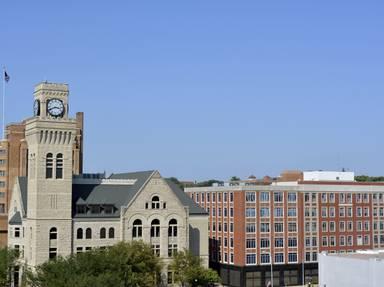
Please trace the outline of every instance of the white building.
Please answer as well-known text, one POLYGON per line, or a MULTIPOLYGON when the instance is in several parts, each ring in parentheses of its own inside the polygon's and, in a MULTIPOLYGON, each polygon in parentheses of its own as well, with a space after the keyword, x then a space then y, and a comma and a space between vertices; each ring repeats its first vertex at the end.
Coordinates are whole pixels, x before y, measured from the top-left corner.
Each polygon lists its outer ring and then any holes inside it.
POLYGON ((306 181, 343 181, 341 182, 350 181, 354 181, 354 172, 338 171, 304 171, 303 174, 303 180, 306 181))
MULTIPOLYGON (((36 266, 59 255, 66 256, 72 253, 85 251, 93 248, 113 245, 119 241, 142 240, 151 244, 155 253, 163 258, 166 264, 176 250, 190 249, 194 254, 202 257, 206 265, 208 264, 208 222, 207 213, 202 209, 174 184, 162 178, 157 170, 139 172, 115 174, 107 178, 101 174, 72 176, 72 146, 76 131, 76 121, 68 117, 68 86, 63 84, 41 83, 35 87, 34 116, 26 120, 26 139, 28 147, 28 177, 19 177, 14 188, 10 205, 8 243, 12 247, 21 250, 21 261, 31 267, 36 266)), ((168 270, 164 270, 165 278, 168 270)))
POLYGON ((318 258, 319 266, 319 287, 338 287, 342 286, 355 287, 382 287, 384 280, 384 250, 373 250, 369 251, 357 251, 356 253, 338 254, 327 254, 324 252, 320 254, 318 258))

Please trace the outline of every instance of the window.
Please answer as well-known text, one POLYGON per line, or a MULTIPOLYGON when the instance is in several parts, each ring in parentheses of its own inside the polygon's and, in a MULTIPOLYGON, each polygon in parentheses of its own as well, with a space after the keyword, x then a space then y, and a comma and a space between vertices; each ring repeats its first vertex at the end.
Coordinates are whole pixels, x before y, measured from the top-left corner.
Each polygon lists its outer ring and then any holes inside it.
POLYGON ((261 254, 260 261, 260 263, 265 264, 270 263, 270 254, 266 253, 262 253, 264 254, 261 254))
POLYGON ((86 214, 87 212, 87 206, 85 205, 77 205, 76 208, 78 214, 86 214))
POLYGON ((136 219, 133 223, 132 236, 134 238, 141 238, 142 236, 142 221, 140 219, 136 219))
POLYGON ((363 211, 363 215, 364 217, 368 217, 369 215, 369 208, 368 207, 364 207, 363 211))
POLYGON ((335 207, 329 207, 329 216, 331 217, 335 217, 335 207))
POLYGON ((254 238, 247 238, 246 241, 246 248, 256 248, 256 242, 254 238))
POLYGON ((335 232, 336 231, 335 228, 335 223, 336 222, 332 221, 330 222, 329 223, 329 231, 331 232, 335 232))
POLYGON ((274 202, 282 202, 283 200, 283 193, 281 192, 275 192, 274 195, 274 202))
POLYGON ((246 202, 255 202, 256 199, 255 192, 246 192, 246 202))
POLYGON ((277 217, 283 217, 283 208, 279 207, 275 207, 274 210, 274 216, 277 217))
POLYGON ((152 209, 159 209, 160 207, 160 201, 158 196, 153 196, 152 199, 151 203, 152 209))
POLYGON ((275 232, 283 232, 283 223, 275 223, 274 226, 275 232))
POLYGON ((52 178, 53 176, 53 157, 52 153, 48 153, 46 157, 46 178, 52 178))
POLYGON ((327 217, 327 207, 322 207, 321 212, 321 216, 323 217, 327 217))
POLYGON ((263 221, 260 225, 260 232, 268 232, 270 231, 269 227, 269 223, 264 223, 263 221))
POLYGON ((288 195, 288 202, 296 202, 296 193, 293 192, 289 192, 288 195))
POLYGON ((334 193, 330 193, 329 196, 329 202, 331 203, 335 203, 335 194, 334 193))
POLYGON ((5 182, 4 181, 0 181, 0 186, 1 188, 5 187, 5 182))
POLYGON ((233 217, 234 215, 234 210, 231 206, 230 211, 230 217, 233 217))
POLYGON ((104 205, 103 209, 105 214, 112 214, 114 210, 114 209, 113 205, 104 205))
POLYGON ((275 263, 284 263, 284 253, 275 253, 275 263))
POLYGON ((275 247, 284 247, 284 239, 282 238, 275 238, 275 247))
POLYGON ((250 265, 255 264, 256 264, 256 254, 247 254, 246 257, 246 264, 250 265))
POLYGON ((57 153, 56 160, 56 178, 59 179, 63 178, 63 154, 59 153, 58 155, 57 153))
POLYGON ((87 228, 86 231, 86 239, 91 239, 92 237, 92 232, 91 228, 87 228))
POLYGON ((93 214, 100 214, 101 212, 101 206, 99 205, 92 205, 88 206, 90 207, 90 212, 93 214))
POLYGON ((261 238, 260 241, 260 248, 269 248, 270 242, 268 238, 261 238))
POLYGON ((52 260, 56 258, 57 256, 57 248, 49 248, 49 259, 52 260))
POLYGON ((82 228, 78 228, 77 231, 77 239, 83 239, 83 229, 82 228))
POLYGON ((177 237, 177 220, 175 219, 171 219, 169 222, 168 233, 168 237, 177 237))
POLYGON ((114 238, 115 235, 115 231, 113 227, 111 227, 110 229, 109 227, 109 230, 108 234, 109 238, 114 238))
POLYGON ((234 195, 232 191, 230 194, 230 202, 233 202, 234 200, 234 195))
POLYGON ((255 217, 256 215, 256 213, 255 208, 246 208, 246 217, 255 217))
POLYGON ((328 230, 328 222, 324 221, 322 223, 322 232, 327 232, 328 230))
POLYGON ((362 208, 361 207, 357 207, 356 210, 356 215, 359 217, 363 216, 362 215, 362 208))
POLYGON ((15 238, 19 238, 20 236, 20 227, 15 227, 14 232, 14 236, 15 238))
POLYGON ((292 208, 288 208, 288 217, 296 217, 296 208, 294 207, 292 208))
POLYGON ((260 192, 260 202, 268 202, 269 200, 269 193, 267 192, 260 192))
POLYGON ((256 223, 247 223, 246 226, 246 232, 249 233, 254 233, 256 231, 255 224, 256 223))
POLYGON ((328 245, 328 237, 324 236, 322 238, 322 245, 323 247, 327 247, 328 245))
POLYGON ((288 231, 291 232, 297 232, 297 227, 296 222, 288 222, 288 231))
POLYGON ((160 245, 158 244, 152 244, 151 246, 152 248, 153 254, 159 257, 160 255, 160 245))
POLYGON ((49 232, 49 239, 52 240, 56 240, 57 238, 57 229, 56 227, 52 227, 49 232))
POLYGON ((288 240, 288 247, 297 247, 297 238, 293 237, 289 237, 288 240))
POLYGON ((322 193, 321 196, 321 201, 322 203, 326 203, 327 201, 327 194, 326 193, 322 193))
POLYGON ((260 217, 269 217, 269 208, 262 207, 261 209, 260 207, 260 217))
POLYGON ((105 228, 101 228, 100 231, 100 239, 105 239, 106 237, 106 229, 105 228))
POLYGON ((297 253, 288 253, 288 262, 297 262, 297 253))
POLYGON ((177 252, 177 244, 168 244, 168 257, 173 257, 177 252))
POLYGON ((77 254, 82 253, 83 249, 83 247, 78 247, 77 246, 76 251, 77 254))
POLYGON ((152 219, 151 228, 151 237, 160 237, 160 221, 158 219, 154 219, 153 221, 152 219))
POLYGON ((345 236, 340 236, 339 239, 339 245, 341 246, 345 246, 345 236))
POLYGON ((4 165, 6 162, 6 160, 4 159, 0 159, 0 165, 4 165))

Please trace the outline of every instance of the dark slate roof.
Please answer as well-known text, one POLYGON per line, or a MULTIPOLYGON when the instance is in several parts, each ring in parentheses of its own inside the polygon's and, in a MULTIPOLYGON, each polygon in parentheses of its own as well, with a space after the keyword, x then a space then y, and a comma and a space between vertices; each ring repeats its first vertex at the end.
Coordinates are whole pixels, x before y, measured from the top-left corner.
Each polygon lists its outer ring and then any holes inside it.
POLYGON ((154 171, 145 171, 141 172, 113 174, 108 178, 113 179, 137 179, 134 185, 121 185, 117 184, 112 185, 108 184, 73 184, 73 207, 74 217, 78 218, 87 217, 120 217, 120 208, 127 205, 148 179, 154 171), (115 209, 113 214, 77 214, 75 206, 76 204, 99 205, 113 205, 115 209))
POLYGON ((19 177, 19 182, 21 193, 22 201, 24 209, 24 212, 27 213, 27 177, 19 177))
POLYGON ((17 211, 9 221, 9 225, 21 225, 22 223, 22 219, 19 211, 17 211))
POLYGON ((188 196, 180 187, 170 180, 166 179, 167 184, 168 184, 180 201, 184 206, 188 206, 189 208, 189 214, 194 215, 200 214, 201 215, 207 215, 208 213, 203 209, 188 196))

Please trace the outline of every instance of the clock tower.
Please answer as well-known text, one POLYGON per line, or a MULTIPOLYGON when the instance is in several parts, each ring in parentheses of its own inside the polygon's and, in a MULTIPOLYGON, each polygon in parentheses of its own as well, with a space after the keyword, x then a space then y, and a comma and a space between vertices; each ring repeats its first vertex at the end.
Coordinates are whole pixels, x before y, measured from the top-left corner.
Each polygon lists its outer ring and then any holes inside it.
POLYGON ((72 165, 73 157, 72 148, 74 139, 76 135, 76 120, 68 117, 68 97, 69 93, 67 84, 61 84, 44 82, 37 85, 34 92, 34 116, 26 121, 25 131, 28 148, 28 164, 27 199, 28 203, 27 216, 27 227, 25 231, 27 246, 25 246, 25 257, 29 265, 35 266, 59 255, 65 256, 70 254, 72 250, 72 239, 67 235, 72 234, 72 165))

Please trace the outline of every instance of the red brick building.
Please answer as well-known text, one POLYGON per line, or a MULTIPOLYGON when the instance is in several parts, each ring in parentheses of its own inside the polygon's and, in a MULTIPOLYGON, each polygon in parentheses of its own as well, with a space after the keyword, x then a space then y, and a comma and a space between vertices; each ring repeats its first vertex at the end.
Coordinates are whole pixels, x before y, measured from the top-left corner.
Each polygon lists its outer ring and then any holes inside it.
POLYGON ((353 181, 353 173, 322 172, 298 175, 295 180, 290 172, 288 182, 284 177, 276 181, 254 180, 225 183, 221 186, 188 188, 185 190, 198 204, 209 212, 210 256, 211 265, 219 270, 224 284, 232 286, 265 286, 268 281, 273 280, 274 286, 298 285, 305 281, 317 282, 317 256, 319 252, 326 251, 330 253, 344 253, 362 249, 382 248, 384 244, 384 183, 360 183, 353 181))

